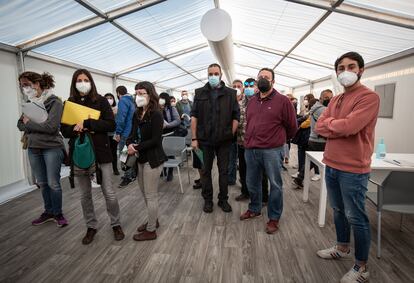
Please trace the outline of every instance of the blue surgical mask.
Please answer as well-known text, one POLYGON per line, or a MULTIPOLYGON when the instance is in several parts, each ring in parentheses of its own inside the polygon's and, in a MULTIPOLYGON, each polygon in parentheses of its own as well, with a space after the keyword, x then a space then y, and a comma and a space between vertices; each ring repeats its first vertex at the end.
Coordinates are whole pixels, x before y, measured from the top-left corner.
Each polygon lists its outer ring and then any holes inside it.
POLYGON ((250 97, 254 95, 254 88, 245 88, 244 90, 244 94, 248 97, 250 97))
POLYGON ((214 88, 218 86, 220 82, 220 77, 218 76, 216 76, 212 75, 214 76, 210 76, 208 77, 208 81, 210 85, 210 86, 214 88))

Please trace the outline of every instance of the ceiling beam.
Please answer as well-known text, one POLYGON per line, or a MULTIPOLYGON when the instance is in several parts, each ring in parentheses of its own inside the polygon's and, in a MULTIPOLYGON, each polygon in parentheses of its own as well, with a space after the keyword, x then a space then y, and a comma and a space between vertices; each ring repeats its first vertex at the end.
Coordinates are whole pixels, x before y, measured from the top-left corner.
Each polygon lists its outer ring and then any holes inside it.
POLYGON ((17 54, 19 51, 19 49, 17 47, 3 43, 0 42, 0 50, 8 52, 17 54))
MULTIPOLYGON (((112 10, 106 13, 102 13, 100 10, 96 9, 95 16, 89 19, 70 25, 49 33, 45 35, 34 38, 20 44, 17 47, 23 51, 23 52, 28 51, 64 38, 69 36, 92 28, 128 15, 157 4, 167 0, 141 0, 128 5, 112 10)), ((89 3, 81 1, 75 0, 84 7, 89 3)), ((90 5, 89 11, 90 10, 95 8, 90 5)))
MULTIPOLYGON (((277 71, 274 71, 276 75, 282 76, 305 82, 310 83, 313 81, 310 79, 286 73, 277 71)), ((250 68, 255 69, 258 71, 263 67, 255 66, 256 65, 238 63, 236 62, 235 64, 240 66, 242 67, 246 67, 250 68)))
POLYGON ((331 4, 331 10, 327 10, 309 30, 292 46, 290 50, 286 52, 286 53, 276 64, 273 68, 274 69, 275 69, 300 45, 317 27, 324 22, 329 15, 340 5, 341 5, 344 0, 337 0, 337 1, 331 4))
POLYGON ((124 27, 115 21, 112 21, 111 24, 113 25, 123 32, 128 35, 139 43, 147 48, 156 54, 160 57, 167 61, 171 64, 175 66, 193 77, 198 80, 198 78, 193 75, 185 69, 180 66, 168 58, 163 55, 153 48, 148 44, 141 39, 137 37, 137 36, 133 34, 124 27))
POLYGON ((152 60, 147 61, 124 69, 116 73, 116 75, 121 75, 135 71, 139 69, 153 65, 161 62, 162 61, 167 60, 164 58, 170 59, 199 50, 208 47, 208 43, 204 43, 194 46, 175 52, 162 56, 156 58, 152 60))
POLYGON ((189 83, 178 86, 177 86, 173 89, 176 89, 184 87, 195 83, 200 82, 204 85, 205 83, 202 81, 207 79, 207 77, 203 77, 203 78, 190 82, 189 83))
POLYGON ((413 18, 407 17, 401 14, 394 14, 383 11, 377 11, 370 9, 367 7, 356 6, 348 3, 343 3, 339 8, 334 8, 328 5, 330 1, 322 0, 284 0, 286 1, 294 3, 308 6, 338 13, 359 18, 391 25, 410 29, 414 29, 414 22, 413 18))
MULTIPOLYGON (((172 77, 159 80, 154 83, 160 83, 175 79, 185 76, 189 75, 188 74, 184 72, 185 73, 182 73, 172 77)), ((190 70, 188 71, 192 73, 198 72, 204 70, 206 70, 206 67, 201 67, 196 69, 190 70)))
MULTIPOLYGON (((263 51, 263 52, 280 56, 285 56, 286 52, 258 45, 240 41, 235 41, 234 44, 238 47, 244 47, 257 50, 259 51, 263 51)), ((290 59, 310 64, 332 70, 334 69, 332 65, 327 63, 300 56, 292 54, 291 54, 286 58, 290 59)))

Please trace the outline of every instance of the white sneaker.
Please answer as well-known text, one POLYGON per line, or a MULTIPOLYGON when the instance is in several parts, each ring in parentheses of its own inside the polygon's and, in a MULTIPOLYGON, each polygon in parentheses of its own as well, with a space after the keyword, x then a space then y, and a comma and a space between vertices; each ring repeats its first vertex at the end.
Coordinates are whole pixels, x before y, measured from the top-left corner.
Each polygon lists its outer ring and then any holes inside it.
POLYGON ((294 178, 298 177, 299 173, 300 172, 297 172, 293 174, 292 173, 291 177, 294 178))
POLYGON ((91 186, 93 189, 100 188, 100 185, 98 184, 93 180, 91 182, 91 186))
POLYGON ((369 277, 369 273, 366 268, 362 268, 356 265, 353 265, 355 266, 341 278, 340 283, 361 283, 368 282, 369 277))
POLYGON ((318 174, 316 174, 310 179, 313 181, 319 181, 321 178, 322 177, 318 174))
POLYGON ((332 247, 322 250, 317 251, 317 255, 322 258, 327 259, 333 259, 348 258, 352 256, 350 252, 350 249, 347 253, 339 250, 336 245, 332 247))

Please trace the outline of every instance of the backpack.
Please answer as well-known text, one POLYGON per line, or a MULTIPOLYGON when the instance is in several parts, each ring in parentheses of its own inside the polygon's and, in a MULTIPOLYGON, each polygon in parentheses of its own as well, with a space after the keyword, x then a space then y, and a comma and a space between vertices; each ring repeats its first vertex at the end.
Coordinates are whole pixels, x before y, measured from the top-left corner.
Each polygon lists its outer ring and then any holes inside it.
POLYGON ((96 158, 93 145, 92 140, 89 134, 83 133, 82 133, 75 139, 72 157, 73 163, 76 166, 81 169, 87 169, 91 167, 95 162, 96 158))

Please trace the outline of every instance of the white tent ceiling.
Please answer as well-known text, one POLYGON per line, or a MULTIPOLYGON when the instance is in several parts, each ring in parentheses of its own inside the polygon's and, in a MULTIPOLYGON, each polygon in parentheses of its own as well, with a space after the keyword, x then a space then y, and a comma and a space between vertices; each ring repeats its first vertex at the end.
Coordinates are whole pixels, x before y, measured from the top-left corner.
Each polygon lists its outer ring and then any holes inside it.
POLYGON ((255 77, 261 67, 275 68, 277 87, 285 90, 332 74, 332 65, 336 58, 346 51, 356 51, 362 54, 366 61, 370 62, 414 47, 414 1, 394 0, 265 0, 258 1, 242 0, 169 0, 165 1, 139 0, 0 0, 0 47, 51 57, 135 80, 149 80, 160 86, 175 89, 192 89, 203 85, 206 81, 206 66, 216 61, 200 29, 200 22, 204 13, 218 5, 232 16, 236 78, 255 77))

